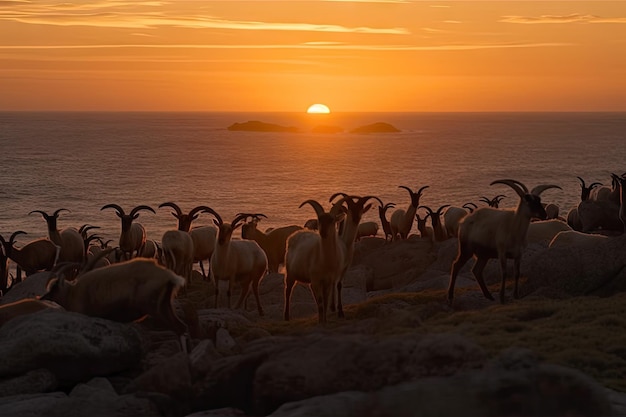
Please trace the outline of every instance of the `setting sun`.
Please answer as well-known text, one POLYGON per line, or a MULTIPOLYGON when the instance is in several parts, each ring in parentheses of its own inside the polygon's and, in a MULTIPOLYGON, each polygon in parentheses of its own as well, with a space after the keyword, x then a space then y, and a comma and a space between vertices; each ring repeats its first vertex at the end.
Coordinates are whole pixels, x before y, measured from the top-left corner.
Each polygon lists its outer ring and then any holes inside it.
POLYGON ((330 109, 325 105, 321 104, 313 104, 307 109, 307 113, 312 114, 326 114, 330 113, 330 109))

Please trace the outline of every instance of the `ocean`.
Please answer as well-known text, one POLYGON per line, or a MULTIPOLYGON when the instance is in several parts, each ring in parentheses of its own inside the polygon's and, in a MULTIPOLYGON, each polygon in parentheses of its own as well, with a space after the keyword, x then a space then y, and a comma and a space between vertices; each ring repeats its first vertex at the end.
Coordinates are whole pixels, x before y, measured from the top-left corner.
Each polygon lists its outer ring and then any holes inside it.
MULTIPOLYGON (((495 179, 516 178, 531 188, 540 183, 555 184, 563 188, 547 190, 541 199, 558 205, 563 215, 578 202, 580 194, 579 175, 588 183, 598 181, 610 185, 610 174, 626 172, 626 113, 333 113, 325 116, 294 113, 160 113, 72 112, 0 112, 0 233, 7 240, 13 231, 22 230, 28 234, 17 238, 18 246, 47 235, 45 222, 39 214, 28 215, 34 209, 50 213, 62 207, 71 211, 59 214, 59 229, 87 224, 99 226, 98 235, 117 241, 121 224, 113 209, 99 210, 104 204, 116 203, 127 211, 140 204, 150 205, 157 213, 141 212, 137 221, 145 225, 149 238, 159 241, 165 231, 178 226, 169 208, 158 209, 158 205, 169 200, 176 203, 186 212, 198 205, 209 205, 228 222, 239 212, 265 213, 261 228, 303 223, 315 215, 311 206, 298 207, 305 199, 318 199, 325 207, 333 192, 375 196, 404 208, 411 202, 403 184, 415 190, 427 185, 420 202, 435 209, 444 204, 461 205, 469 201, 480 205, 480 196, 506 195, 500 207, 515 207, 519 197, 505 185, 488 185, 495 179), (239 132, 226 129, 232 124, 251 120, 298 127, 301 133, 239 132), (400 133, 356 134, 349 130, 376 122, 386 122, 399 129, 400 133), (311 133, 311 128, 320 125, 342 127, 345 133, 311 133)), ((201 213, 194 226, 212 224, 212 216, 201 213)), ((377 210, 370 210, 363 220, 378 220, 377 210)))

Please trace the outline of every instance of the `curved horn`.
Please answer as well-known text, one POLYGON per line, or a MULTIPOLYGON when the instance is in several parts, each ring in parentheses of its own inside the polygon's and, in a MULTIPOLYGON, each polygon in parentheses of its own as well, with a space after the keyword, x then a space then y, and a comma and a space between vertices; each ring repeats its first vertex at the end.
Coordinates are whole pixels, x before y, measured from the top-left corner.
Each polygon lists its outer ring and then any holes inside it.
POLYGON ((449 204, 445 204, 447 205, 443 205, 437 210, 436 214, 441 215, 441 212, 443 209, 452 206, 449 204))
POLYGON ((585 181, 579 176, 575 177, 578 178, 581 184, 581 188, 586 188, 585 181))
POLYGON ((403 185, 399 185, 401 186, 398 186, 398 188, 402 188, 408 191, 410 195, 413 195, 414 194, 412 190, 408 187, 403 185))
POLYGON ((335 193, 330 197, 329 202, 332 202, 337 196, 341 196, 347 199, 348 198, 349 198, 348 194, 342 192, 339 192, 335 193))
POLYGON ((266 218, 267 220, 267 216, 261 213, 237 213, 236 217, 237 216, 244 216, 244 220, 247 220, 247 217, 251 217, 257 221, 259 221, 261 217, 266 218))
POLYGON ((429 213, 429 215, 430 215, 434 214, 433 210, 429 207, 424 205, 420 205, 417 209, 422 208, 426 209, 429 213))
POLYGON ((424 190, 430 187, 428 186, 424 186, 420 188, 416 194, 419 196, 421 196, 424 190))
POLYGON ((72 212, 68 209, 62 208, 57 209, 55 212, 54 212, 52 216, 56 218, 61 211, 66 211, 71 213, 72 212))
POLYGON ((521 198, 523 198, 525 194, 529 193, 528 192, 527 188, 521 183, 518 181, 510 179, 504 179, 500 180, 496 180, 490 183, 490 185, 499 184, 503 184, 508 186, 514 190, 519 196, 521 198))
POLYGON ((207 207, 203 210, 207 213, 212 214, 215 218, 217 220, 218 224, 222 225, 223 223, 223 221, 220 215, 213 209, 209 207, 207 207))
POLYGON ((125 215, 125 213, 123 209, 119 205, 110 203, 112 204, 107 204, 105 205, 100 209, 101 211, 107 208, 114 208, 116 211, 119 218, 120 216, 120 218, 125 215))
POLYGON ((175 210, 175 213, 176 211, 175 217, 179 219, 183 216, 183 214, 179 206, 176 204, 172 202, 166 202, 159 205, 158 208, 169 207, 175 210))
MULTIPOLYGON (((314 209, 318 217, 322 216, 325 212, 323 208, 320 203, 315 200, 309 199, 300 204, 299 208, 301 208, 306 204, 310 204, 314 209)), ((345 197, 341 199, 345 199, 345 197)))
POLYGON ((155 210, 149 206, 145 205, 141 205, 134 207, 129 214, 129 216, 134 217, 137 213, 138 211, 143 210, 151 211, 154 214, 156 214, 155 210))
POLYGON ((29 211, 29 215, 33 214, 34 213, 40 213, 43 217, 43 218, 47 220, 49 217, 50 219, 50 215, 49 215, 45 212, 41 210, 34 210, 30 212, 29 211))
POLYGON ((366 202, 370 199, 374 199, 378 201, 380 205, 380 206, 384 206, 384 205, 381 199, 377 197, 372 195, 367 195, 369 196, 366 196, 359 198, 358 203, 364 206, 366 202))
POLYGON ((206 212, 206 208, 207 210, 209 207, 202 205, 200 206, 195 207, 189 212, 188 216, 191 218, 195 219, 198 213, 202 212, 206 212))
POLYGON ((16 231, 10 236, 9 241, 8 243, 12 245, 14 242, 15 237, 20 234, 22 234, 26 235, 27 233, 24 231, 19 230, 17 231, 16 231))
POLYGON ((479 201, 487 203, 487 204, 491 204, 491 200, 484 196, 481 196, 479 199, 479 201))
POLYGON ((468 203, 465 203, 462 207, 466 208, 466 206, 470 206, 474 208, 478 208, 478 207, 475 203, 471 202, 466 202, 468 203))
POLYGON ((588 188, 590 190, 598 186, 602 186, 603 184, 599 182, 594 182, 590 184, 588 188))
POLYGON ((232 220, 231 225, 232 229, 235 229, 238 225, 239 227, 239 222, 246 219, 248 216, 248 214, 244 213, 240 213, 235 216, 236 217, 232 220))
POLYGON ((555 188, 563 190, 560 186, 556 185, 549 185, 545 184, 543 185, 538 185, 532 189, 531 194, 538 196, 543 192, 548 189, 555 188))

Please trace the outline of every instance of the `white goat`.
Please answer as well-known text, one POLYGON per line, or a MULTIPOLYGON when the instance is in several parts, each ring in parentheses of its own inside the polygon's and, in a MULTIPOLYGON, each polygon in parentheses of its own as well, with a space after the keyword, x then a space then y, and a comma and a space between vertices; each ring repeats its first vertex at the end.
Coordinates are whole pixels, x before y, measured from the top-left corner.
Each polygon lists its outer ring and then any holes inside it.
POLYGON ((228 308, 230 308, 230 299, 232 287, 236 281, 241 287, 240 297, 235 307, 236 310, 247 300, 251 287, 256 300, 259 315, 263 317, 264 313, 259 296, 259 283, 266 273, 268 265, 267 255, 256 242, 251 240, 242 240, 232 241, 232 234, 235 229, 242 225, 241 222, 245 220, 246 215, 237 215, 231 223, 225 223, 216 211, 209 209, 209 213, 215 216, 214 221, 218 228, 217 243, 210 261, 211 276, 215 279, 215 308, 217 308, 219 292, 219 280, 228 281, 229 285, 227 290, 228 308))
POLYGON ((458 235, 459 221, 463 218, 469 213, 474 212, 472 211, 478 207, 473 203, 467 203, 460 207, 452 206, 447 209, 444 214, 444 224, 448 237, 452 237, 456 238, 458 235))
POLYGON ((278 273, 280 265, 284 263, 286 248, 286 243, 289 236, 295 232, 302 229, 302 227, 295 225, 274 228, 269 232, 265 233, 256 228, 261 217, 267 217, 263 214, 239 213, 251 217, 252 220, 242 225, 241 235, 243 239, 256 241, 266 254, 268 261, 268 271, 272 273, 278 273))
POLYGON ((531 222, 528 228, 527 235, 527 243, 540 243, 549 244, 558 233, 566 231, 572 231, 572 228, 568 224, 563 221, 555 219, 546 220, 531 222))
POLYGON ((526 239, 529 225, 532 217, 546 219, 546 213, 541 203, 540 194, 550 188, 561 188, 556 185, 538 185, 529 193, 527 187, 519 181, 507 179, 493 181, 490 185, 503 184, 512 188, 521 197, 516 209, 499 209, 484 207, 476 210, 461 221, 458 234, 459 250, 457 258, 453 263, 447 297, 450 304, 452 304, 455 284, 458 273, 471 257, 476 257, 476 261, 472 271, 485 297, 493 301, 492 296, 484 282, 483 271, 489 259, 496 258, 500 261, 501 279, 500 301, 504 304, 505 298, 506 264, 508 258, 513 258, 515 266, 515 282, 514 297, 518 298, 518 285, 522 253, 527 244, 526 239))
POLYGON ((119 247, 122 253, 124 260, 130 259, 134 256, 142 256, 146 241, 146 231, 143 225, 132 222, 139 217, 138 211, 146 210, 156 214, 153 208, 146 205, 135 206, 127 216, 124 211, 118 204, 107 204, 100 209, 115 208, 117 216, 121 219, 121 231, 119 241, 119 247))
POLYGON ((339 238, 337 231, 337 225, 345 216, 341 209, 341 202, 335 203, 329 212, 325 212, 320 203, 314 200, 308 200, 300 204, 300 208, 309 203, 317 213, 319 233, 306 230, 299 231, 291 235, 287 241, 285 287, 285 297, 284 320, 290 320, 290 299, 293 286, 298 282, 309 285, 318 307, 318 319, 321 324, 326 324, 328 308, 332 303, 333 289, 339 282, 346 255, 346 248, 339 238))
POLYGON ((412 227, 422 193, 429 186, 425 186, 419 189, 418 192, 413 192, 409 187, 403 186, 399 186, 399 188, 403 188, 408 191, 411 199, 411 203, 406 210, 402 209, 398 209, 393 212, 390 219, 390 223, 392 232, 392 239, 393 241, 397 240, 399 234, 400 239, 406 239, 412 227))
POLYGON ((73 284, 67 282, 62 278, 54 278, 48 284, 46 293, 40 299, 56 302, 66 310, 120 322, 129 322, 138 321, 147 316, 152 317, 177 334, 180 338, 182 348, 186 353, 186 345, 184 336, 188 326, 175 315, 172 305, 172 301, 178 291, 184 284, 184 279, 171 271, 157 264, 156 260, 137 258, 131 260, 92 270, 81 275, 73 284))
POLYGON ((59 262, 82 262, 85 258, 85 251, 83 238, 79 232, 73 228, 66 228, 62 230, 58 230, 57 223, 60 211, 70 211, 66 209, 62 208, 57 210, 51 215, 41 210, 33 210, 28 214, 40 213, 47 224, 49 238, 52 242, 61 247, 59 258, 59 262))
POLYGON ((16 236, 20 234, 27 234, 23 231, 16 231, 10 237, 7 242, 0 234, 0 242, 4 249, 5 256, 13 261, 25 272, 26 277, 39 271, 51 271, 59 259, 60 247, 48 239, 39 239, 29 242, 20 249, 14 246, 16 236))
POLYGON ((576 244, 594 244, 602 242, 610 238, 604 235, 598 234, 585 233, 573 230, 568 230, 557 233, 549 243, 549 248, 555 247, 559 247, 570 246, 576 244))

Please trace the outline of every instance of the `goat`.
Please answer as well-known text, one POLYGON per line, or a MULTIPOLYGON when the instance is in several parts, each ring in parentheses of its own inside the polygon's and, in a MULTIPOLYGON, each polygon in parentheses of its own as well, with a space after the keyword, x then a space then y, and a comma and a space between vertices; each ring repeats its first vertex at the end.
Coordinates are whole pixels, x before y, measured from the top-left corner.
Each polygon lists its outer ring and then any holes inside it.
POLYGON ((262 214, 254 214, 244 213, 248 216, 252 217, 252 220, 242 225, 241 235, 243 239, 252 240, 256 241, 266 254, 268 261, 268 271, 272 273, 278 273, 280 265, 284 263, 286 248, 286 243, 289 236, 295 232, 302 229, 300 226, 294 225, 275 228, 269 232, 264 233, 256 228, 261 217, 267 217, 262 214))
POLYGON ((497 195, 491 199, 487 198, 488 197, 483 196, 479 198, 479 201, 485 202, 490 207, 495 208, 499 208, 499 203, 507 196, 503 195, 497 195))
POLYGON ((618 182, 620 189, 620 202, 619 217, 624 227, 624 233, 626 233, 626 177, 624 174, 621 176, 615 176, 618 182))
POLYGON ((184 284, 184 279, 173 272, 157 264, 156 260, 138 258, 92 270, 81 275, 73 284, 66 281, 60 276, 49 281, 46 293, 39 299, 53 301, 69 311, 120 322, 130 322, 139 321, 149 315, 174 332, 179 336, 182 348, 186 353, 186 345, 184 335, 187 331, 187 325, 177 317, 173 310, 172 301, 178 291, 184 284))
MULTIPOLYGON (((567 218, 567 222, 570 227, 575 230, 580 231, 582 230, 582 226, 578 212, 578 204, 568 212, 567 218)), ((587 187, 582 177, 577 177, 579 180, 581 189, 580 202, 588 200, 591 192, 595 187, 603 185, 599 182, 593 182, 587 187)))
POLYGON ((558 233, 565 231, 572 231, 572 229, 566 222, 556 219, 548 219, 546 220, 531 222, 528 228, 526 241, 530 244, 537 243, 549 244, 558 233))
POLYGON ((448 207, 444 214, 444 224, 448 237, 457 237, 458 233, 459 222, 463 218, 469 213, 473 212, 474 209, 478 207, 473 203, 465 203, 462 207, 458 207, 454 206, 448 207))
POLYGON ((377 222, 372 221, 364 222, 359 224, 355 240, 358 241, 363 237, 372 236, 376 236, 378 232, 379 227, 377 222))
POLYGON ((311 205, 317 214, 319 233, 306 230, 299 231, 291 235, 287 242, 287 249, 285 257, 286 272, 285 277, 285 297, 284 318, 287 322, 290 318, 290 298, 293 287, 297 281, 309 285, 318 308, 318 319, 320 324, 326 324, 328 308, 332 302, 333 289, 339 281, 346 254, 346 248, 339 238, 337 231, 337 225, 345 216, 341 209, 342 201, 345 197, 335 203, 329 212, 325 211, 319 202, 315 200, 307 200, 300 204, 300 208, 307 204, 311 205))
POLYGON ((450 204, 440 206, 435 212, 430 207, 423 205, 419 207, 427 210, 430 217, 435 241, 439 242, 448 239, 448 233, 441 223, 441 219, 442 211, 445 208, 450 207, 450 204))
POLYGON ((599 234, 585 233, 573 230, 566 230, 560 232, 553 236, 548 245, 550 248, 555 247, 559 247, 570 246, 576 244, 594 244, 602 242, 610 238, 606 236, 599 234))
POLYGON ((391 208, 395 207, 395 203, 388 203, 384 205, 378 207, 379 212, 379 216, 381 223, 382 228, 385 236, 385 242, 392 240, 393 234, 389 220, 386 217, 386 212, 391 208))
POLYGON ((336 193, 329 198, 331 203, 337 196, 341 195, 343 197, 334 205, 341 209, 344 202, 347 206, 347 217, 345 218, 343 230, 340 235, 340 240, 345 247, 345 254, 341 268, 340 275, 336 285, 331 292, 331 308, 334 312, 336 300, 338 318, 343 318, 344 316, 341 293, 343 282, 343 278, 352 262, 354 254, 354 244, 358 234, 361 219, 364 214, 372 208, 371 204, 366 204, 369 199, 376 199, 382 207, 382 202, 378 197, 372 196, 359 197, 357 196, 350 196, 344 193, 336 193))
POLYGON ((309 219, 305 222, 304 227, 305 228, 312 230, 318 230, 318 220, 316 219, 309 219))
MULTIPOLYGON (((20 234, 27 234, 23 231, 16 231, 10 237, 7 242, 0 234, 0 242, 4 250, 5 256, 15 262, 19 268, 25 272, 26 276, 31 275, 39 271, 48 271, 52 270, 58 261, 61 248, 50 240, 42 238, 30 242, 20 249, 14 247, 15 237, 20 234)), ((6 283, 4 278, 1 290, 6 291, 6 283)), ((0 263, 2 263, 2 256, 0 252, 0 263)), ((6 258, 3 263, 6 267, 6 258)))
POLYGON ((500 261, 501 283, 500 302, 504 303, 505 297, 506 263, 508 258, 513 258, 515 266, 515 282, 514 297, 518 299, 518 285, 522 253, 527 244, 526 239, 530 222, 533 217, 546 219, 545 209, 541 203, 540 193, 551 188, 562 188, 556 185, 538 185, 529 193, 527 187, 519 181, 507 179, 493 181, 490 185, 503 184, 512 188, 521 197, 516 209, 498 209, 487 207, 480 208, 467 216, 460 222, 458 238, 459 249, 457 258, 453 263, 447 297, 449 303, 452 304, 456 279, 460 270, 471 257, 476 257, 476 261, 472 271, 485 297, 490 300, 494 299, 485 284, 483 277, 483 271, 489 259, 496 258, 500 261))
POLYGON ((82 262, 86 256, 83 238, 79 232, 73 228, 66 228, 62 230, 58 230, 57 223, 60 211, 69 211, 68 209, 60 208, 50 215, 41 210, 33 210, 28 214, 40 213, 47 224, 49 238, 52 242, 61 247, 59 258, 59 262, 82 262))
POLYGON ((214 210, 210 208, 207 212, 215 217, 214 222, 218 229, 216 246, 210 261, 211 276, 215 279, 215 308, 217 308, 219 292, 219 281, 224 280, 229 282, 227 293, 228 303, 230 309, 230 302, 231 290, 235 282, 239 282, 241 287, 240 297, 235 307, 236 310, 247 300, 251 287, 256 300, 259 315, 263 317, 264 313, 259 296, 259 283, 266 273, 268 266, 268 260, 264 251, 255 241, 249 240, 232 241, 232 232, 242 225, 247 216, 243 214, 237 214, 231 223, 223 222, 222 217, 214 210))
POLYGON ((392 232, 392 240, 396 241, 398 234, 402 240, 406 239, 412 227, 422 193, 429 186, 425 186, 419 189, 418 192, 413 192, 408 186, 399 186, 399 188, 406 189, 409 193, 411 199, 411 203, 406 210, 402 209, 398 209, 393 212, 391 216, 390 221, 392 232))
POLYGON ((133 255, 142 256, 146 241, 146 231, 143 225, 139 223, 133 223, 139 216, 139 211, 144 210, 150 211, 155 214, 155 210, 146 205, 140 205, 133 208, 129 214, 125 214, 124 210, 118 204, 105 204, 100 210, 111 208, 116 209, 116 214, 121 220, 121 231, 119 239, 119 247, 121 251, 123 260, 133 259, 133 255))
MULTIPOLYGON (((200 257, 204 248, 199 244, 197 252, 190 232, 193 221, 197 219, 199 213, 209 210, 208 206, 198 206, 193 208, 188 214, 184 214, 178 205, 172 202, 166 202, 159 205, 159 208, 170 207, 175 211, 171 213, 178 221, 178 231, 166 231, 161 240, 162 250, 165 265, 178 274, 186 278, 187 282, 190 282, 193 268, 193 263, 198 259, 200 263, 206 257, 200 257)), ((203 276, 205 276, 203 268, 203 276)))
POLYGON ((428 239, 431 243, 435 240, 434 236, 434 232, 431 226, 427 226, 427 221, 429 214, 427 213, 424 217, 420 217, 419 213, 416 213, 417 228, 419 232, 422 239, 428 239))

